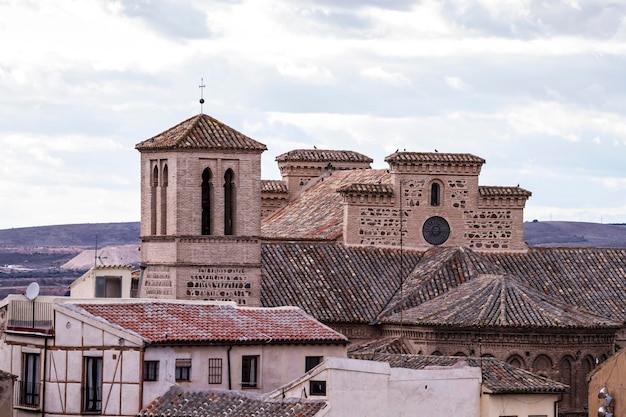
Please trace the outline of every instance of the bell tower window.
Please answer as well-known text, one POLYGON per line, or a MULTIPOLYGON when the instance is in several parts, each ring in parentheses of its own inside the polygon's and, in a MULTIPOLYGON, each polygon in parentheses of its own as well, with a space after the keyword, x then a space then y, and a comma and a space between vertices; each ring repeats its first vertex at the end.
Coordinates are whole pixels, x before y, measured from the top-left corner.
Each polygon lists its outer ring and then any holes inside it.
POLYGON ((233 235, 234 231, 234 220, 235 200, 235 196, 234 173, 230 168, 225 172, 224 179, 224 235, 233 235))
POLYGON ((211 182, 212 174, 209 168, 205 168, 202 173, 202 177, 201 194, 202 192, 201 201, 202 216, 201 235, 211 235, 211 182))
POLYGON ((156 235, 157 231, 157 197, 158 181, 159 173, 158 168, 159 167, 155 166, 152 172, 151 185, 151 199, 150 210, 151 232, 152 235, 156 235))
POLYGON ((160 227, 162 236, 167 234, 167 198, 168 176, 168 168, 165 164, 162 171, 161 188, 161 197, 160 195, 161 202, 160 213, 161 223, 160 227))

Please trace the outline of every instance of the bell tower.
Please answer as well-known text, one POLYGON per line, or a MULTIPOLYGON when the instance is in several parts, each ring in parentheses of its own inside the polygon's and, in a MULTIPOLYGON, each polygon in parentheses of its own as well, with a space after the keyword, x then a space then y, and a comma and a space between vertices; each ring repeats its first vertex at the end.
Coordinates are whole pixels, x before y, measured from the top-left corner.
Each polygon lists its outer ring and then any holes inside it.
POLYGON ((141 155, 141 253, 142 269, 139 297, 174 299, 227 300, 243 305, 258 306, 260 302, 261 246, 259 241, 261 220, 261 154, 267 147, 205 114, 199 114, 135 146, 141 155))

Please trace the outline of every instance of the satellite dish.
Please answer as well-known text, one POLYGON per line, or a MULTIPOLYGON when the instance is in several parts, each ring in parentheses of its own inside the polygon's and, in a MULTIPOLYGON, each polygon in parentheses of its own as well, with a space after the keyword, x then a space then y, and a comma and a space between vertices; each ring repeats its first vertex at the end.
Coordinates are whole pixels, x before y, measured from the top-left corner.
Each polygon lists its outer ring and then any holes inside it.
POLYGON ((39 295, 39 289, 40 291, 39 285, 35 282, 31 282, 28 286, 26 290, 26 294, 25 294, 28 299, 32 301, 39 295))

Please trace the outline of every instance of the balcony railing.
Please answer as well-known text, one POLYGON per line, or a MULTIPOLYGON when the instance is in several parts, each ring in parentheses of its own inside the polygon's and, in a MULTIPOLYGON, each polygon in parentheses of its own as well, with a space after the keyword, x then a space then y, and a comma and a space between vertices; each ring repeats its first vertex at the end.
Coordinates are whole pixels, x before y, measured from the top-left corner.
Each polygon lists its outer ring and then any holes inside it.
POLYGON ((40 409, 40 402, 41 384, 28 381, 24 381, 18 380, 15 384, 15 390, 14 405, 20 407, 32 409, 40 409))
POLYGON ((7 330, 30 332, 49 334, 53 334, 53 321, 54 317, 53 308, 53 304, 50 302, 11 300, 8 310, 8 317, 7 330))

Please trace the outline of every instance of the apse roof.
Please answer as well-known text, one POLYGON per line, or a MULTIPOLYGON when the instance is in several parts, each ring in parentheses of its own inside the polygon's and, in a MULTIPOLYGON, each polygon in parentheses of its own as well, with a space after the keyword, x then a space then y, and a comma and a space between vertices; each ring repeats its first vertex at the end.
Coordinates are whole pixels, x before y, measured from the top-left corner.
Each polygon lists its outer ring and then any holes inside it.
POLYGON ((250 138, 212 117, 205 114, 198 114, 155 136, 139 143, 134 147, 140 151, 178 149, 196 149, 229 150, 261 152, 267 149, 265 145, 250 138))

